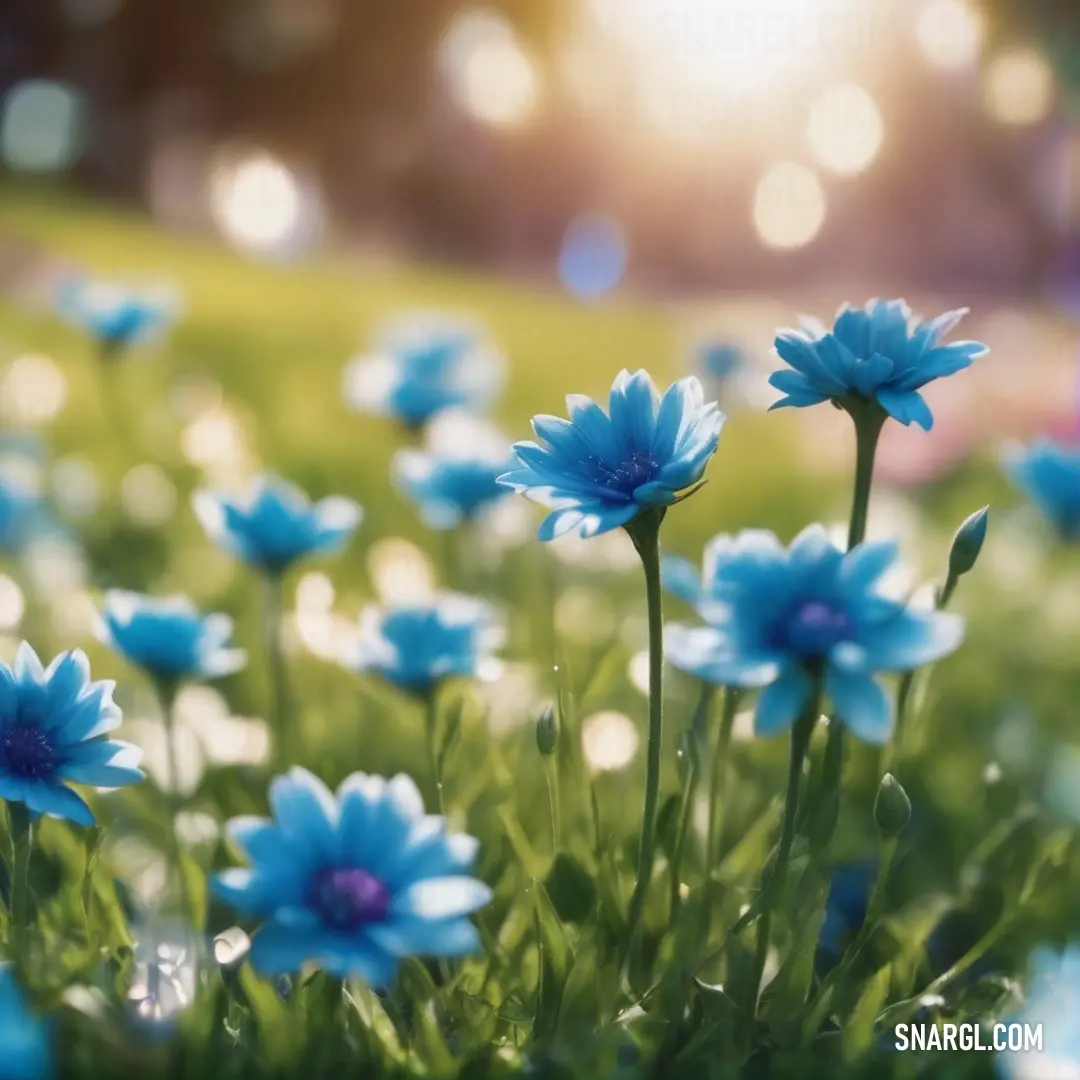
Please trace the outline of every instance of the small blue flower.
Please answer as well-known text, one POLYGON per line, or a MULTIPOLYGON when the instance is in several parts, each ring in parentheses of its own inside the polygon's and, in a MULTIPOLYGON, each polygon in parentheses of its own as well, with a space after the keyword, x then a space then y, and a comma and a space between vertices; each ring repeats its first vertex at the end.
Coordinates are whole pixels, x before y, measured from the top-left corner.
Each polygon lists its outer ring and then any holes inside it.
POLYGON ((51 1044, 50 1025, 33 1012, 28 1006, 11 965, 0 965, 0 1080, 46 1080, 56 1074, 54 1056, 51 1044))
POLYGON ((488 677, 495 674, 498 664, 492 653, 502 642, 504 634, 502 625, 493 609, 479 598, 448 592, 430 602, 384 610, 369 607, 361 618, 359 640, 344 662, 356 672, 374 672, 401 689, 421 695, 432 693, 442 680, 449 677, 488 677))
POLYGON ((720 338, 711 338, 700 342, 696 349, 697 365, 703 378, 722 385, 748 366, 748 358, 745 349, 736 342, 720 338))
POLYGON ((856 936, 867 915, 871 891, 877 875, 877 865, 871 862, 839 864, 831 873, 824 921, 819 936, 815 959, 815 969, 820 976, 836 965, 856 936))
POLYGON ((229 869, 215 876, 213 892, 241 913, 266 920, 253 938, 249 961, 263 975, 295 973, 308 961, 339 977, 358 976, 374 987, 386 987, 394 978, 401 958, 414 956, 443 957, 466 955, 479 949, 479 935, 467 916, 491 901, 491 889, 470 875, 479 844, 472 837, 449 833, 444 817, 426 815, 417 785, 404 774, 389 780, 355 772, 332 794, 320 780, 305 770, 297 768, 271 782, 269 798, 274 820, 251 817, 234 818, 227 825, 228 836, 250 859, 250 869, 229 869))
POLYGON ((178 305, 176 297, 171 291, 158 288, 135 288, 118 283, 72 277, 61 282, 56 292, 56 302, 59 312, 66 320, 88 332, 109 352, 147 340, 166 327, 176 318, 178 305))
POLYGON ((870 300, 863 309, 841 308, 831 332, 815 320, 804 320, 802 329, 780 331, 775 342, 776 352, 793 369, 774 372, 768 382, 786 395, 771 408, 812 406, 830 400, 843 405, 874 400, 889 415, 906 426, 914 422, 927 431, 933 426, 933 415, 919 391, 930 382, 968 368, 975 359, 989 352, 985 345, 971 340, 942 345, 941 339, 954 329, 968 309, 953 310, 927 322, 915 318, 905 301, 870 300))
POLYGON ((1004 464, 1007 472, 1013 482, 1036 506, 1065 540, 1080 541, 1080 445, 1069 447, 1046 438, 1040 438, 1027 448, 1018 449, 1006 454, 1004 464))
POLYGON ((455 407, 478 410, 487 406, 500 392, 503 375, 503 358, 487 343, 478 327, 472 322, 432 313, 412 313, 391 321, 379 331, 375 352, 355 358, 345 369, 343 387, 346 403, 357 412, 373 412, 395 417, 410 427, 418 428, 441 411, 455 407))
POLYGON ((1037 1048, 1030 1046, 998 1054, 996 1058, 999 1074, 1010 1080, 1025 1080, 1032 1077, 1074 1077, 1080 1070, 1080 946, 1071 943, 1062 952, 1043 947, 1036 951, 1031 962, 1030 984, 1024 1005, 1017 1014, 1003 1018, 1008 1024, 1029 1025, 1029 1031, 1041 1024, 1042 1044, 1037 1048))
POLYGON ((244 650, 226 647, 233 630, 232 620, 224 614, 200 615, 188 598, 180 596, 159 599, 132 592, 113 590, 106 593, 102 618, 98 627, 99 637, 132 663, 158 679, 214 678, 234 673, 247 664, 244 650))
POLYGON ((6 476, 0 471, 0 551, 11 553, 18 552, 33 534, 42 520, 42 501, 37 491, 14 474, 6 476))
POLYGON ((193 508, 211 540, 253 566, 273 574, 279 574, 300 558, 311 554, 336 552, 345 545, 362 520, 362 510, 352 499, 334 495, 313 504, 302 490, 276 477, 266 476, 257 479, 244 499, 236 500, 206 491, 197 491, 193 498, 193 508))
POLYGON ((25 804, 30 811, 92 827, 95 818, 84 800, 66 785, 72 783, 115 788, 140 781, 144 776, 137 767, 142 752, 134 745, 102 737, 121 723, 121 712, 112 701, 113 681, 91 682, 87 657, 79 650, 59 655, 45 670, 33 649, 24 641, 17 651, 13 669, 0 662, 0 799, 25 804))
POLYGON ((513 446, 522 467, 499 478, 500 482, 553 510, 540 525, 539 538, 546 541, 572 531, 589 538, 629 524, 644 511, 676 503, 679 492, 699 481, 716 446, 724 418, 715 403, 705 404, 701 382, 692 376, 672 384, 661 400, 650 376, 643 369, 632 375, 623 369, 611 388, 608 415, 592 400, 579 394, 566 397, 570 421, 547 415, 533 417, 533 431, 545 445, 524 441, 513 446))
POLYGON ((887 596, 880 581, 898 559, 896 542, 866 542, 845 553, 830 541, 822 525, 808 526, 786 550, 771 532, 753 530, 714 539, 707 552, 705 581, 692 591, 685 566, 668 563, 668 588, 685 589, 712 630, 712 648, 700 630, 695 639, 695 665, 701 677, 718 684, 763 689, 756 706, 755 731, 766 738, 789 728, 807 705, 816 672, 821 671, 833 711, 859 737, 871 743, 887 742, 893 727, 893 701, 874 677, 879 672, 904 672, 934 661, 955 650, 963 638, 963 620, 938 611, 919 611, 887 596))
POLYGON ((428 448, 422 451, 410 448, 399 451, 392 460, 392 473, 396 484, 403 493, 418 504, 422 518, 430 527, 443 530, 454 528, 510 493, 497 479, 514 465, 509 443, 493 426, 466 414, 447 412, 436 418, 428 431, 428 448))

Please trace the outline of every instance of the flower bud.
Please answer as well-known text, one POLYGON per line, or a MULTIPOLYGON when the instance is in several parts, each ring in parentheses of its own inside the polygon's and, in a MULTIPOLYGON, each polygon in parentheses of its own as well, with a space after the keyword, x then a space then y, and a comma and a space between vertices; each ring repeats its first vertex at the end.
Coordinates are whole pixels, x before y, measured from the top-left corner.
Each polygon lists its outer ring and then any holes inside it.
POLYGON ((559 729, 558 719, 554 707, 549 703, 540 711, 536 723, 536 739, 537 747, 541 755, 548 756, 554 754, 558 743, 559 729))
POLYGON ((899 835, 909 822, 911 814, 911 805, 909 797, 900 783, 891 773, 886 773, 881 782, 874 803, 874 816, 875 822, 883 838, 893 838, 899 835))
POLYGON ((948 573, 950 578, 957 578, 968 572, 975 566, 984 542, 988 525, 989 507, 985 507, 971 515, 963 522, 955 534, 949 554, 948 573))

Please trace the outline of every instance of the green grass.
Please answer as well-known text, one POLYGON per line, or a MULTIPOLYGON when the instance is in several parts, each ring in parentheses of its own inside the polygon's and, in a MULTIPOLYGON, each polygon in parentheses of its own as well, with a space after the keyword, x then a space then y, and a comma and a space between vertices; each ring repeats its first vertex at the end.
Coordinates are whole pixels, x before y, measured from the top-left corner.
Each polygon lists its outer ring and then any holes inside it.
MULTIPOLYGON (((519 1058, 515 1043, 539 1032, 539 1056, 561 1075, 607 1075, 621 1045, 667 1052, 677 1023, 660 1008, 636 1027, 611 1024, 615 1012, 631 1003, 612 968, 619 921, 632 882, 643 754, 629 771, 595 779, 603 835, 598 846, 575 733, 583 716, 602 707, 626 711, 644 730, 645 698, 627 682, 626 663, 643 642, 626 639, 619 627, 645 610, 639 575, 554 567, 535 541, 467 574, 392 489, 387 466, 402 437, 388 421, 349 414, 339 396, 342 365, 365 346, 377 321, 410 306, 458 309, 480 316, 510 361, 509 381, 496 415, 511 437, 526 437, 531 414, 561 411, 566 392, 603 393, 619 368, 647 367, 661 382, 680 374, 680 310, 628 299, 587 308, 530 286, 437 267, 371 264, 339 251, 287 268, 244 261, 206 239, 162 233, 143 220, 62 192, 0 188, 0 247, 15 253, 15 283, 58 260, 103 276, 144 276, 175 284, 185 296, 184 317, 163 347, 121 361, 106 388, 89 345, 41 305, 11 297, 0 300, 0 345, 10 354, 44 352, 62 366, 70 386, 67 406, 46 431, 52 456, 85 456, 100 470, 106 500, 91 522, 70 525, 90 551, 91 585, 188 592, 205 608, 230 611, 254 662, 222 687, 235 713, 265 715, 268 679, 259 654, 256 595, 251 576, 208 548, 186 500, 203 479, 180 451, 183 423, 164 406, 178 379, 212 378, 246 433, 254 461, 298 482, 313 494, 348 493, 366 508, 364 525, 344 555, 320 566, 336 584, 338 611, 351 618, 373 596, 366 558, 374 542, 402 536, 428 551, 446 585, 482 589, 513 611, 506 657, 536 670, 536 694, 503 702, 505 736, 488 737, 480 708, 471 711, 446 767, 451 811, 484 845, 479 872, 498 889, 489 927, 510 959, 464 964, 455 990, 429 1000, 434 1027, 417 1016, 401 1035, 410 1069, 484 1076, 519 1058), (557 917, 536 880, 550 864, 547 795, 527 717, 543 698, 562 692, 568 733, 560 747, 567 846, 606 906, 579 921, 557 917), (181 492, 176 517, 160 528, 142 528, 124 518, 115 495, 123 472, 142 461, 163 467, 181 492), (614 617, 610 627, 551 643, 552 586, 596 589, 614 617), (486 1057, 477 1047, 495 1037, 507 1040, 498 1056, 486 1057), (536 993, 541 965, 549 988, 536 993)), ((945 898, 952 938, 961 950, 1012 910, 1026 880, 1039 882, 994 957, 1012 971, 1032 944, 1070 932, 1080 886, 1052 817, 1018 825, 997 851, 971 856, 980 839, 1038 793, 1055 745, 1080 724, 1076 620, 1046 618, 1046 598, 1073 580, 1067 553, 1045 558, 1026 594, 1008 590, 988 557, 961 586, 957 606, 970 616, 969 644, 932 675, 914 737, 897 769, 916 806, 890 899, 893 923, 872 954, 891 974, 891 1000, 929 980, 918 958, 919 922, 930 931, 931 896, 945 898), (1033 760, 988 788, 983 770, 1000 752, 1001 718, 1022 708, 1032 713, 1033 760)), ((795 415, 736 414, 728 422, 705 489, 669 513, 665 546, 692 556, 717 531, 758 525, 788 538, 811 520, 843 518, 849 483, 821 475, 795 415)), ((420 711, 393 693, 312 657, 297 655, 291 665, 300 704, 298 759, 333 783, 354 769, 388 773, 405 768, 427 784, 420 711)), ((70 829, 48 822, 38 880, 42 942, 73 958, 76 974, 42 969, 40 999, 55 1003, 65 979, 96 986, 110 1002, 109 1020, 91 1033, 85 1018, 64 1014, 74 1076, 123 1028, 115 989, 130 966, 107 864, 95 872, 88 927, 73 930, 69 908, 84 879, 81 839, 70 829)), ((291 1043, 316 1030, 305 1000, 285 1007, 247 974, 212 975, 186 1021, 189 1075, 253 1075, 311 1050, 291 1043), (214 1021, 224 1011, 238 1034, 232 1047, 214 1021), (281 1023, 294 1029, 288 1038, 269 1035, 281 1023)), ((713 943, 756 887, 783 781, 784 748, 775 743, 735 745, 736 796, 730 809, 737 843, 724 867, 726 888, 714 919, 713 943)), ((923 553, 943 569, 951 529, 978 505, 1003 502, 1004 486, 985 460, 918 495, 923 553)), ((874 751, 852 747, 834 858, 859 860, 874 855, 872 801, 881 770, 874 751)), ((87 645, 96 675, 119 678, 121 703, 141 709, 142 678, 100 648, 56 634, 46 602, 31 595, 21 632, 45 653, 87 645)), ((190 803, 215 819, 264 809, 265 771, 251 766, 209 769, 190 803)), ((674 750, 696 696, 686 679, 670 679, 665 800, 678 789, 674 750)), ((160 807, 150 784, 111 805, 111 830, 152 832, 160 807)), ((666 860, 662 858, 647 917, 647 953, 683 955, 687 942, 665 934, 666 860)), ((352 1020, 361 1059, 397 1060, 374 998, 352 1020)), ((734 1035, 724 1001, 701 990, 693 1007, 715 1011, 704 1060, 724 1061, 734 1035)), ((163 1069, 163 1053, 132 1036, 113 1049, 126 1064, 163 1069)), ((223 845, 211 842, 191 850, 194 879, 231 860, 223 845)), ((742 956, 737 952, 707 976, 737 979, 742 956)), ((701 868, 694 844, 685 879, 696 892, 701 868)), ((822 881, 805 879, 803 903, 816 904, 822 881)), ((211 932, 229 925, 229 913, 210 907, 211 932)), ((741 304, 729 300, 724 309, 737 327, 741 304)), ((555 884, 555 907, 574 906, 555 884)), ((1000 561, 1011 554, 992 534, 1000 561)))

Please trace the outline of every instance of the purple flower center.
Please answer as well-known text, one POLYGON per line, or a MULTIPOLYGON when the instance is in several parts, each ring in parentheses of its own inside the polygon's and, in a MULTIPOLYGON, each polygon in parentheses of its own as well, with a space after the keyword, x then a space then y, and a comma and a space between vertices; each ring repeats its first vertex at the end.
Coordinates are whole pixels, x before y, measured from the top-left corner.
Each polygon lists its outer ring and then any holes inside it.
POLYGON ((635 451, 613 468, 608 463, 601 461, 596 462, 600 482, 603 486, 627 496, 632 495, 636 488, 654 479, 657 471, 657 464, 650 451, 635 451))
POLYGON ((38 779, 48 777, 53 773, 60 762, 46 732, 35 725, 24 724, 0 730, 0 761, 7 772, 14 776, 26 779, 38 779))
POLYGON ((787 640, 792 649, 806 656, 821 656, 828 652, 835 644, 848 638, 852 629, 851 623, 845 613, 822 601, 812 600, 801 604, 788 621, 786 629, 787 640))
POLYGON ((315 873, 310 886, 308 899, 312 908, 331 926, 344 930, 353 930, 367 923, 384 919, 388 914, 390 895, 386 886, 372 874, 360 868, 325 868, 315 873))

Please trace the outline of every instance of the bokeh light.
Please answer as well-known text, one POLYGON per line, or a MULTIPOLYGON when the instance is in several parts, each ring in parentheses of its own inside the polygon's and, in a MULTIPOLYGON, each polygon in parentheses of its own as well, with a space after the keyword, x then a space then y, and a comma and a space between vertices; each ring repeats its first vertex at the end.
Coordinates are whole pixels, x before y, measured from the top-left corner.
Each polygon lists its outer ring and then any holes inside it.
POLYGON ((367 558, 368 574, 381 603, 388 605, 423 603, 431 599, 435 592, 435 572, 430 559, 421 549, 404 538, 391 537, 378 540, 371 546, 367 558))
POLYGON ((766 246, 779 249, 795 249, 809 244, 821 230, 826 216, 826 198, 824 190, 816 174, 805 166, 791 162, 781 162, 770 167, 758 183, 754 196, 754 224, 759 237, 766 246))
POLYGON ((1047 59, 1035 49, 1023 48, 1003 53, 992 61, 986 72, 983 91, 984 104, 991 117, 1005 125, 1020 126, 1035 124, 1046 118, 1054 104, 1055 82, 1053 72, 1047 59))
POLYGON ((146 463, 134 467, 125 474, 121 483, 121 496, 124 509, 129 518, 136 523, 148 527, 160 526, 168 521, 174 514, 178 497, 176 487, 163 470, 154 464, 146 463))
POLYGON ((874 98, 863 88, 854 84, 839 84, 825 91, 812 106, 807 129, 807 139, 817 161, 824 167, 840 175, 855 175, 867 169, 878 155, 884 138, 884 123, 874 98))
POLYGON ((952 70, 970 67, 978 60, 985 32, 984 20, 980 13, 964 0, 929 0, 919 8, 915 23, 916 39, 920 52, 929 65, 942 70, 952 70))
POLYGON ((62 410, 67 398, 67 380, 62 370, 47 356, 27 354, 16 358, 0 377, 0 411, 9 422, 27 425, 39 424, 51 420, 62 410))
POLYGON ((0 161, 13 170, 29 172, 47 172, 67 169, 75 163, 84 145, 85 107, 81 94, 70 86, 49 80, 35 79, 19 83, 9 90, 0 103, 0 161))
POLYGON ((588 301, 598 299, 615 288, 621 281, 626 271, 628 259, 628 243, 625 232, 617 221, 604 215, 588 214, 577 217, 568 227, 563 239, 558 265, 560 279, 568 291, 579 299, 588 301))
POLYGON ((228 242, 238 249, 257 255, 284 258, 293 256, 313 242, 321 231, 323 214, 321 199, 315 187, 283 162, 262 150, 236 157, 227 155, 211 169, 209 184, 210 209, 214 222, 228 242))
POLYGON ((584 720, 582 727, 582 749, 586 763, 592 772, 617 771, 623 769, 632 762, 638 750, 639 736, 636 726, 630 718, 618 711, 607 710, 593 714, 584 720))
POLYGON ((471 10, 458 14, 445 34, 440 50, 442 64, 452 98, 459 109, 474 119, 498 128, 513 128, 521 125, 533 115, 539 97, 539 80, 535 65, 523 49, 510 23, 498 13, 483 10, 471 10))
POLYGON ((25 601, 22 591, 17 582, 5 574, 0 574, 0 631, 11 631, 17 628, 23 616, 25 608, 25 601))

